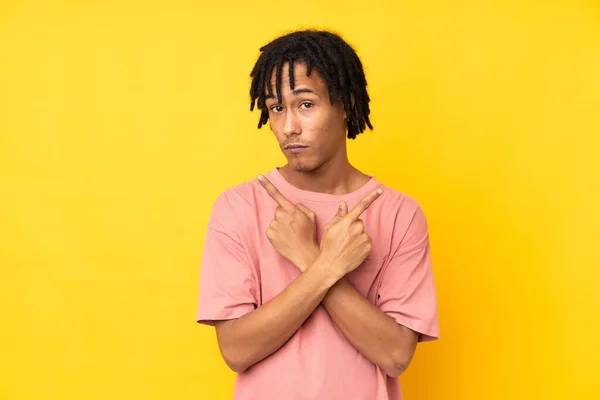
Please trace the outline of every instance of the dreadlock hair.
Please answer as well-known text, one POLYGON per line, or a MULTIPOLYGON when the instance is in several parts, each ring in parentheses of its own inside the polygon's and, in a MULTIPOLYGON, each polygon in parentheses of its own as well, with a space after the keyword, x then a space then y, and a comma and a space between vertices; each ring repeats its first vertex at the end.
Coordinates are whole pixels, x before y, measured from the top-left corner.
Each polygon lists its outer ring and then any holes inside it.
POLYGON ((250 93, 251 101, 250 110, 253 111, 256 103, 261 112, 258 128, 266 124, 269 118, 268 110, 265 104, 266 97, 274 95, 271 80, 273 69, 276 73, 275 86, 276 96, 280 104, 282 100, 281 89, 282 68, 285 63, 289 63, 289 80, 290 88, 294 91, 294 63, 299 62, 306 63, 307 77, 311 74, 313 68, 319 72, 325 81, 328 89, 330 104, 341 97, 345 113, 347 117, 347 135, 349 139, 355 139, 357 135, 363 132, 367 125, 372 131, 373 127, 369 119, 370 109, 368 104, 370 100, 366 88, 367 84, 361 61, 352 47, 336 34, 328 31, 310 30, 303 30, 290 33, 280 37, 260 48, 261 53, 250 75, 252 79, 250 93))

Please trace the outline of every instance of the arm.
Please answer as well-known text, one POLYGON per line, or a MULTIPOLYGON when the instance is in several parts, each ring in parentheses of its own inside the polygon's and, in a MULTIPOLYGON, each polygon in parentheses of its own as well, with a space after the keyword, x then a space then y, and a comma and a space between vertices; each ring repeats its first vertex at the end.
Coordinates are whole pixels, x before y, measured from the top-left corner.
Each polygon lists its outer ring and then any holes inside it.
MULTIPOLYGON (((343 278, 332 287, 324 298, 323 304, 336 324, 350 343, 368 359, 378 366, 390 376, 398 376, 406 369, 412 358, 418 338, 417 333, 402 325, 365 299, 343 278)), ((346 203, 342 202, 337 215, 326 226, 321 244, 317 245, 314 235, 315 223, 315 214, 302 204, 293 204, 283 197, 273 185, 265 179, 260 180, 269 194, 279 205, 267 235, 278 252, 293 263, 303 272, 309 271, 314 260, 321 256, 325 247, 337 240, 343 241, 346 236, 352 233, 366 236, 362 222, 358 218, 382 192, 379 190, 363 199, 352 211, 348 212, 346 203), (324 247, 323 242, 329 242, 324 247)), ((366 254, 358 254, 354 257, 346 258, 342 263, 342 268, 349 272, 361 263, 366 254)), ((370 250, 370 238, 367 247, 367 254, 370 250)))
POLYGON ((397 377, 405 371, 413 357, 418 337, 417 333, 399 324, 392 318, 388 316, 362 296, 346 279, 342 278, 329 291, 323 300, 323 304, 331 317, 349 342, 362 354, 391 377, 397 377))
POLYGON ((317 260, 307 271, 300 276, 278 295, 267 303, 238 319, 215 322, 219 346, 224 359, 233 371, 241 372, 275 352, 291 337, 320 303, 331 286, 335 283, 338 278, 329 272, 322 262, 317 260))
MULTIPOLYGON (((392 377, 397 377, 405 371, 413 357, 417 342, 418 334, 410 329, 399 324, 363 297, 346 279, 342 278, 329 290, 322 302, 334 322, 349 342, 364 356, 392 377)), ((305 259, 309 260, 317 258, 318 249, 314 248, 305 251, 305 259)), ((298 265, 299 269, 309 271, 308 263, 298 265)))
MULTIPOLYGON (((342 279, 332 287, 324 299, 323 303, 329 314, 351 344, 366 357, 391 376, 398 376, 407 368, 414 354, 417 341, 430 341, 439 338, 434 277, 431 264, 427 223, 425 216, 420 206, 416 205, 410 221, 406 229, 402 242, 395 250, 384 271, 378 293, 377 305, 373 305, 361 296, 346 279, 342 279)), ((310 247, 309 257, 313 257, 317 250, 316 245, 310 247)), ((299 269, 307 265, 303 258, 299 258, 299 269)))

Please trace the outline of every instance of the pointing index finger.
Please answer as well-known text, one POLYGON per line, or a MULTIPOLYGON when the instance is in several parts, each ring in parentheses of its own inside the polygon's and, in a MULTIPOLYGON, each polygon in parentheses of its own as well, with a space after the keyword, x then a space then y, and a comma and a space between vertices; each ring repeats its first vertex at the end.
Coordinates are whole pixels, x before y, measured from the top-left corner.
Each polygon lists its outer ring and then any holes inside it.
POLYGON ((368 195, 361 200, 345 217, 352 221, 357 220, 363 212, 367 210, 372 203, 383 193, 383 189, 379 188, 368 195))
POLYGON ((285 198, 273 184, 265 177, 261 175, 258 175, 258 179, 267 192, 275 201, 278 204, 285 209, 290 209, 294 207, 294 204, 285 198))

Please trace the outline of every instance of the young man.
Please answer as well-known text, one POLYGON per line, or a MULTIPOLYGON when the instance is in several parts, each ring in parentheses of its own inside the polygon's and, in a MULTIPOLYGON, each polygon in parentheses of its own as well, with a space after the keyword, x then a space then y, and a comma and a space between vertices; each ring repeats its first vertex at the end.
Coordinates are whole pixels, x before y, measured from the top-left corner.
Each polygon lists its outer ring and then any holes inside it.
POLYGON ((251 109, 257 104, 261 113, 258 128, 268 122, 287 160, 287 164, 253 180, 226 190, 216 199, 208 226, 201 268, 197 322, 216 326, 218 344, 225 361, 237 375, 234 399, 239 400, 288 400, 303 399, 396 400, 402 398, 398 377, 408 366, 413 356, 417 342, 434 340, 439 336, 434 279, 431 266, 427 224, 423 211, 412 198, 383 184, 353 167, 347 159, 346 137, 353 139, 369 126, 369 100, 362 64, 352 48, 337 35, 322 31, 299 31, 281 37, 264 46, 252 72, 251 109))

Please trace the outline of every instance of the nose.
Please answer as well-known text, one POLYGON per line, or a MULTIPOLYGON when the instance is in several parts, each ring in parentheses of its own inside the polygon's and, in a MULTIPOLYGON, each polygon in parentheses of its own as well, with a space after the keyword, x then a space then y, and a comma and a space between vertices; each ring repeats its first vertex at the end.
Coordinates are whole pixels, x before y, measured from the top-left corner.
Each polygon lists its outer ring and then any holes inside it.
POLYGON ((301 133, 300 125, 297 117, 293 111, 287 111, 285 117, 283 131, 284 135, 288 136, 301 133))

